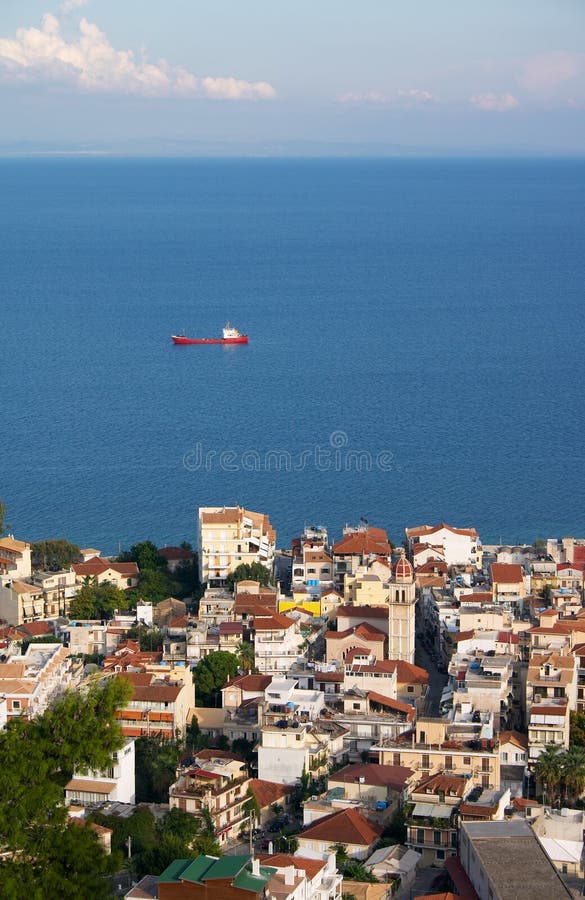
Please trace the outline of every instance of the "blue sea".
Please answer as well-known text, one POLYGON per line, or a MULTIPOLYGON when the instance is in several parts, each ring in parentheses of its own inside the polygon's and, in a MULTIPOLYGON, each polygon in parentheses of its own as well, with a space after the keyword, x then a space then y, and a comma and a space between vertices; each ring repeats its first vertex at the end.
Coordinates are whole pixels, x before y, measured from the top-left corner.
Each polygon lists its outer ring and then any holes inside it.
POLYGON ((440 521, 477 527, 484 542, 516 542, 562 534, 585 535, 584 473, 585 443, 585 161, 579 160, 155 160, 61 158, 0 160, 1 391, 0 488, 13 532, 22 539, 63 537, 110 552, 144 538, 169 543, 195 539, 198 506, 241 504, 269 514, 282 547, 306 524, 324 524, 337 539, 344 524, 364 517, 399 541, 405 526, 440 521), (169 335, 217 336, 227 319, 251 338, 247 346, 173 346, 169 335))

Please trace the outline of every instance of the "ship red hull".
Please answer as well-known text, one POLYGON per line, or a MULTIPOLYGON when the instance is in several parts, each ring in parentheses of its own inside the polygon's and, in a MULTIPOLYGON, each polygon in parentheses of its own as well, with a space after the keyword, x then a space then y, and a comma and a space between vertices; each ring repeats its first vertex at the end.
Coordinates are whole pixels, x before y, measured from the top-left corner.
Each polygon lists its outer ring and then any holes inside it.
POLYGON ((182 336, 178 336, 172 335, 172 340, 175 345, 186 345, 217 344, 248 344, 248 335, 242 335, 233 338, 209 339, 205 338, 197 339, 193 339, 182 336))

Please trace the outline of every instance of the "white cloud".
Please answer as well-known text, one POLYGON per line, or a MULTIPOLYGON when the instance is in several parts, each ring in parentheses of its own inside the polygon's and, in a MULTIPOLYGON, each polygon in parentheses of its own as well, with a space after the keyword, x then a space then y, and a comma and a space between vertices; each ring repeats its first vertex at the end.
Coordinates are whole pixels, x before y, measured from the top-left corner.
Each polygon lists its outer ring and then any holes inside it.
POLYGON ((170 65, 164 58, 151 64, 144 54, 137 60, 132 51, 114 49, 103 31, 83 17, 79 24, 79 32, 74 39, 67 41, 61 34, 59 21, 51 14, 45 14, 40 28, 19 28, 14 39, 0 38, 0 78, 12 78, 29 82, 60 82, 88 92, 112 92, 155 97, 166 96, 190 96, 217 99, 270 99, 276 96, 274 88, 266 82, 251 82, 231 77, 197 77, 184 68, 170 65))
POLYGON ((89 0, 63 0, 59 10, 64 13, 68 13, 73 11, 78 8, 86 5, 89 0))
POLYGON ((380 92, 374 91, 370 91, 366 92, 350 92, 343 94, 338 97, 338 101, 341 103, 376 104, 385 104, 390 102, 390 97, 380 92))
POLYGON ((585 55, 564 51, 551 51, 536 55, 524 61, 517 79, 518 83, 527 90, 539 93, 546 93, 555 89, 559 84, 575 78, 585 70, 585 55))
POLYGON ((472 96, 470 99, 471 104, 477 108, 485 111, 506 112, 516 108, 520 105, 516 97, 509 93, 497 94, 490 92, 472 96))
POLYGON ((434 95, 427 91, 414 88, 397 91, 398 96, 417 103, 427 103, 435 100, 434 95))
POLYGON ((378 91, 356 92, 349 92, 341 95, 337 98, 339 103, 362 104, 369 104, 390 105, 402 107, 400 108, 424 105, 435 100, 434 96, 430 92, 414 88, 409 89, 400 89, 391 94, 386 94, 378 91))

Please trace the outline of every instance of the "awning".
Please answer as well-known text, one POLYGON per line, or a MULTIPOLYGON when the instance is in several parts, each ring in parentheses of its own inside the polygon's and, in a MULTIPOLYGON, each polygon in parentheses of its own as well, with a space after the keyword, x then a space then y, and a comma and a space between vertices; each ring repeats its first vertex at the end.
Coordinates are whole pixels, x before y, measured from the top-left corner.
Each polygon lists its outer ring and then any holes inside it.
POLYGON ((454 808, 445 804, 439 803, 426 803, 420 802, 415 805, 412 815, 415 817, 424 817, 448 819, 451 815, 454 808))

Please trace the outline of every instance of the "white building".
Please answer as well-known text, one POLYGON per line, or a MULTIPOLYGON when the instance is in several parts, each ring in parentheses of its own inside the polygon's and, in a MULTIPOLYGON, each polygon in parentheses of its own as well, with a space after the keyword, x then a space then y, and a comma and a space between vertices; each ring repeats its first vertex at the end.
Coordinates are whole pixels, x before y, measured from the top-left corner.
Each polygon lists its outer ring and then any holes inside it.
POLYGON ((200 582, 218 587, 224 585, 228 575, 241 564, 260 563, 272 571, 275 550, 276 534, 267 515, 247 510, 239 507, 203 507, 199 509, 198 529, 199 563, 200 582))
POLYGON ((456 528, 441 522, 439 525, 433 526, 426 525, 409 528, 405 530, 409 548, 409 555, 413 559, 415 546, 419 544, 427 544, 433 547, 442 547, 444 560, 448 566, 474 566, 481 569, 482 561, 482 548, 478 533, 475 528, 456 528))
POLYGON ((0 538, 0 577, 5 575, 9 579, 14 579, 18 580, 30 578, 32 570, 31 565, 31 547, 29 543, 15 539, 13 535, 9 535, 0 538))
POLYGON ((135 800, 135 739, 127 739, 123 747, 119 750, 114 752, 111 765, 106 772, 90 772, 86 774, 75 774, 65 788, 65 801, 67 805, 75 805, 82 806, 98 804, 107 801, 134 804, 135 800))
POLYGON ((263 674, 286 673, 300 654, 303 641, 298 622, 281 613, 275 613, 269 616, 257 616, 253 619, 255 662, 258 671, 263 674))

